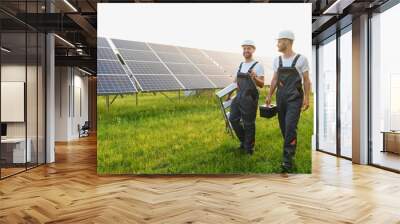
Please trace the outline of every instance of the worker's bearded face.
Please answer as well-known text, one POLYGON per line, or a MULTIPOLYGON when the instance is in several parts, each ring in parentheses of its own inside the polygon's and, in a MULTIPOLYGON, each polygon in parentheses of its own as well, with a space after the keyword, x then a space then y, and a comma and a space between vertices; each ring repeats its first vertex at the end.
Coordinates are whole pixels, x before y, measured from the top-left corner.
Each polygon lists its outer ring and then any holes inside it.
POLYGON ((293 41, 289 39, 283 38, 281 39, 279 39, 277 43, 277 47, 279 52, 283 52, 291 48, 292 47, 292 43, 293 41))
POLYGON ((252 46, 246 45, 242 47, 243 49, 243 55, 245 59, 251 59, 255 51, 255 48, 252 46))

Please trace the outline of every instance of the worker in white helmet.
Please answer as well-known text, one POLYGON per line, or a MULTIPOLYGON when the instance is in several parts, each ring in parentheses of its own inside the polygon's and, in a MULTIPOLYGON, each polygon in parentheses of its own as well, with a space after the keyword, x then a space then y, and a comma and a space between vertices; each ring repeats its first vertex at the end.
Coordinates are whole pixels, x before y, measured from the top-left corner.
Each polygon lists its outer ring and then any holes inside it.
POLYGON ((278 50, 282 55, 276 58, 273 63, 273 68, 274 72, 269 93, 266 98, 266 104, 267 106, 271 104, 271 99, 276 89, 277 89, 276 96, 278 111, 278 116, 279 124, 284 141, 283 150, 283 155, 282 172, 289 172, 293 166, 293 157, 295 154, 297 142, 297 126, 302 108, 306 111, 309 107, 309 99, 311 83, 309 77, 309 66, 307 58, 305 56, 295 53, 292 48, 295 37, 292 31, 286 30, 280 32, 277 39, 277 46, 278 50))
POLYGON ((259 93, 257 87, 262 88, 264 85, 264 70, 261 64, 253 59, 253 55, 256 49, 255 43, 251 40, 247 40, 242 43, 244 61, 240 63, 236 76, 235 81, 238 87, 237 94, 232 103, 229 119, 234 131, 240 142, 240 149, 244 149, 248 154, 252 154, 254 152, 255 138, 255 122, 258 105, 259 93))

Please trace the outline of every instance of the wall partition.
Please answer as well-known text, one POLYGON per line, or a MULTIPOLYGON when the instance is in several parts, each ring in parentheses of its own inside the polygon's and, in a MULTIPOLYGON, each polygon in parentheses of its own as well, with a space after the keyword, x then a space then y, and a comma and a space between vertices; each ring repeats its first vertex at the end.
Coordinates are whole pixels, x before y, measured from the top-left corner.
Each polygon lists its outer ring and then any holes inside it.
POLYGON ((340 155, 348 158, 352 158, 352 32, 351 25, 341 31, 340 42, 339 57, 340 67, 340 79, 339 83, 340 87, 340 127, 340 155))
POLYGON ((342 157, 352 159, 352 25, 350 24, 338 31, 318 44, 316 61, 317 73, 317 84, 316 117, 317 133, 316 144, 317 150, 342 157))
MULTIPOLYGON (((45 62, 46 58, 45 47, 46 41, 45 34, 38 31, 24 23, 16 21, 11 31, 6 27, 0 28, 0 45, 1 49, 0 64, 0 88, 1 92, 0 103, 1 138, 0 151, 0 178, 2 179, 24 171, 44 163, 46 159, 45 146, 45 91, 46 87, 45 80, 45 62)), ((38 12, 38 10, 43 10, 39 5, 40 1, 32 2, 19 2, 20 11, 29 12, 38 12)), ((13 16, 0 13, 2 19, 8 18, 9 22, 14 20, 13 16)))
POLYGON ((370 107, 370 137, 372 143, 370 151, 370 162, 375 165, 395 170, 400 171, 400 72, 399 60, 400 44, 400 34, 397 29, 400 18, 400 3, 381 13, 374 14, 371 20, 371 50, 372 68, 370 84, 371 88, 370 107))
POLYGON ((336 79, 336 36, 334 35, 319 45, 318 50, 318 85, 317 89, 318 93, 318 98, 317 100, 318 106, 317 117, 318 115, 317 142, 318 150, 324 151, 330 153, 336 154, 336 79))

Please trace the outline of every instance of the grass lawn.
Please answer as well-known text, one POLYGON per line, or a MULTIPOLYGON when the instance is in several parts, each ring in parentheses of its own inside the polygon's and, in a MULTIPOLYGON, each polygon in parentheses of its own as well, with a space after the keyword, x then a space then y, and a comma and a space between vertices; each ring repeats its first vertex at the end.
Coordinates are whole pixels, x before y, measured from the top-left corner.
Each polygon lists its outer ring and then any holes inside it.
MULTIPOLYGON (((160 94, 144 93, 139 94, 139 105, 135 106, 135 96, 129 95, 117 98, 107 111, 104 96, 98 96, 98 150, 97 154, 98 164, 97 169, 99 174, 214 174, 237 173, 279 173, 282 159, 282 139, 278 125, 277 118, 267 119, 257 117, 256 126, 256 145, 254 154, 250 156, 237 149, 239 141, 225 132, 225 125, 213 91, 203 93, 199 95, 186 97, 181 96, 179 103, 177 93, 166 93, 173 101, 160 94)), ((313 124, 313 116, 312 107, 307 111, 302 113, 298 129, 298 146, 295 158, 294 173, 311 173, 311 139, 313 124)), ((265 99, 264 94, 260 99, 260 103, 265 99)))

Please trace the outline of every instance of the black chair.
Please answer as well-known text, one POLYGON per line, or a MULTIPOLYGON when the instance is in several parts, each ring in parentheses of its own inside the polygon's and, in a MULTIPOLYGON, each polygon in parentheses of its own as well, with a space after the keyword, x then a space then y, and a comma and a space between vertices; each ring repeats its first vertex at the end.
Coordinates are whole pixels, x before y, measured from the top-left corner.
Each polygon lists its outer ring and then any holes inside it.
POLYGON ((90 136, 89 135, 89 130, 90 128, 89 121, 85 121, 84 125, 80 127, 80 125, 78 125, 79 133, 79 138, 84 137, 90 136))

